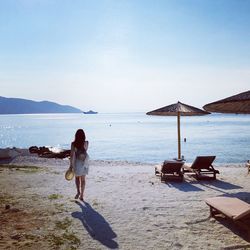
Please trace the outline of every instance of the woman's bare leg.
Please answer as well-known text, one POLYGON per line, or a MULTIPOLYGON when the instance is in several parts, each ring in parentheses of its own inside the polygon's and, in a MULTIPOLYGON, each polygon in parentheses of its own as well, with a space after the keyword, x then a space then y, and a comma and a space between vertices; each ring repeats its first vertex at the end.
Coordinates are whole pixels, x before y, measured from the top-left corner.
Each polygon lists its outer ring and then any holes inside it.
POLYGON ((78 198, 80 194, 80 178, 78 175, 76 178, 75 176, 75 181, 77 192, 76 197, 75 195, 75 199, 79 199, 78 198))
POLYGON ((83 200, 83 198, 85 187, 86 180, 85 179, 85 175, 84 175, 80 177, 80 200, 83 200))

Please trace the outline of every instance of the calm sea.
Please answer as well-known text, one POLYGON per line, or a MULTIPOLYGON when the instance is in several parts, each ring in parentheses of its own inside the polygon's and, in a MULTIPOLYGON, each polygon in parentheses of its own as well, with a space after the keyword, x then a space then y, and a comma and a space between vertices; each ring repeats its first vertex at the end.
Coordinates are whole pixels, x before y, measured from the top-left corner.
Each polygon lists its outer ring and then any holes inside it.
MULTIPOLYGON (((83 128, 90 143, 89 152, 92 159, 113 160, 124 160, 136 162, 155 163, 161 162, 165 159, 171 159, 177 157, 177 124, 176 117, 166 117, 148 116, 143 113, 115 113, 111 114, 99 114, 95 115, 73 114, 47 114, 25 115, 0 115, 0 147, 17 147, 26 148, 34 145, 41 146, 50 146, 68 149, 72 140, 73 140, 76 129, 83 128)), ((212 114, 212 115, 192 117, 181 117, 182 154, 188 162, 192 162, 197 155, 216 155, 216 163, 233 163, 246 162, 250 157, 250 115, 236 115, 212 114), (186 137, 186 142, 182 141, 186 137)))

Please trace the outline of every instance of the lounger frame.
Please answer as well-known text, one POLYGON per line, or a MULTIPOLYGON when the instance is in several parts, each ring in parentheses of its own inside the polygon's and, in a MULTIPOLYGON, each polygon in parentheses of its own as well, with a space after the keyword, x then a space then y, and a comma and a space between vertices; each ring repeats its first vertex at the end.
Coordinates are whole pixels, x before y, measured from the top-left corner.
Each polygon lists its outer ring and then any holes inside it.
POLYGON ((232 205, 230 207, 231 200, 233 205, 233 202, 235 206, 238 202, 239 206, 243 206, 242 205, 250 208, 250 204, 247 203, 241 200, 236 198, 224 197, 216 197, 214 198, 211 199, 227 199, 229 201, 227 207, 228 205, 228 209, 224 207, 226 206, 225 205, 221 207, 220 206, 219 204, 214 204, 209 201, 211 198, 205 200, 206 204, 209 206, 210 210, 210 217, 212 217, 216 218, 216 216, 221 215, 233 222, 239 227, 246 231, 248 237, 250 238, 250 228, 248 224, 247 225, 246 220, 249 220, 248 223, 250 220, 250 211, 243 211, 241 215, 240 213, 236 215, 232 213, 232 211, 230 208, 232 205))

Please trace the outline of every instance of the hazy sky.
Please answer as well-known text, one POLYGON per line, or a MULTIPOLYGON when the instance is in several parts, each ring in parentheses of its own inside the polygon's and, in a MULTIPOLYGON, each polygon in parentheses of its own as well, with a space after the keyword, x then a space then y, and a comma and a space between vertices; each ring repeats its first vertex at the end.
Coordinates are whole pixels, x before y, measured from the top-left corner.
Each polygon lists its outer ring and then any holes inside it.
POLYGON ((47 100, 78 107, 83 110, 93 109, 102 112, 139 111, 144 112, 170 104, 179 100, 187 104, 200 107, 207 103, 250 89, 250 0, 114 0, 0 0, 0 96, 25 98, 39 101, 47 100))

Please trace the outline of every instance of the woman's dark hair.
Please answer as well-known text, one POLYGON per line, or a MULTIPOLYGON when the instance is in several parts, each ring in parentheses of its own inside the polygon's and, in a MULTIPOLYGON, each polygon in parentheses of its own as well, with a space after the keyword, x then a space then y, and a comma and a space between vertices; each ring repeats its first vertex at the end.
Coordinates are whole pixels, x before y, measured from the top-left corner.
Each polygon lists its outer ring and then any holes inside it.
POLYGON ((79 149, 83 147, 85 140, 86 139, 85 134, 83 130, 84 129, 78 129, 75 134, 75 139, 73 143, 76 148, 79 149))

